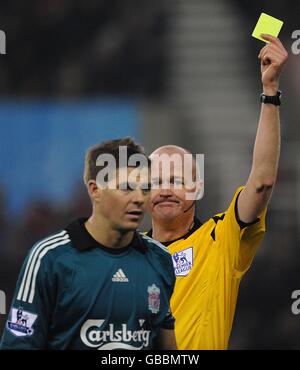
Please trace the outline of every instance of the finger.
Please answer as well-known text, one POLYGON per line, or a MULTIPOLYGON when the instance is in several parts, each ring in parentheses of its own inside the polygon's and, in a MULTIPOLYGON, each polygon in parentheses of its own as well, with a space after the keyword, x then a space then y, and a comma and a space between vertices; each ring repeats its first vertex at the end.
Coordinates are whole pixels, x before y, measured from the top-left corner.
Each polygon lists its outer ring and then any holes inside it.
POLYGON ((262 53, 262 58, 260 59, 265 59, 267 54, 269 56, 267 57, 273 61, 275 59, 284 59, 284 55, 279 51, 275 49, 269 48, 262 53))
POLYGON ((272 62, 267 53, 266 54, 262 59, 261 57, 261 64, 264 65, 270 65, 272 62))
POLYGON ((266 46, 265 46, 261 49, 259 54, 258 57, 260 59, 263 53, 267 50, 268 46, 267 44, 266 46))
POLYGON ((280 43, 282 45, 279 39, 279 38, 273 36, 269 34, 261 34, 260 36, 264 39, 272 43, 278 44, 280 43))
POLYGON ((281 45, 282 46, 275 44, 268 44, 269 50, 271 50, 273 52, 281 54, 283 57, 287 57, 288 55, 288 53, 286 49, 281 45))
POLYGON ((271 51, 267 49, 263 54, 261 60, 262 64, 265 65, 273 63, 279 58, 279 55, 278 55, 271 51))
POLYGON ((285 60, 282 56, 282 55, 277 53, 271 52, 270 51, 265 53, 262 59, 262 64, 265 65, 271 64, 274 66, 275 66, 279 67, 283 65, 285 60))
POLYGON ((276 45, 272 45, 271 47, 270 45, 270 51, 277 55, 280 55, 283 60, 286 60, 288 57, 288 53, 286 49, 284 48, 277 47, 276 45))
POLYGON ((269 46, 270 45, 276 46, 278 47, 284 51, 286 51, 286 50, 280 40, 280 39, 269 34, 261 34, 261 37, 266 40, 270 42, 269 46))
POLYGON ((270 40, 270 42, 261 49, 259 54, 258 57, 260 59, 262 64, 265 65, 272 63, 280 65, 285 63, 285 62, 288 58, 288 53, 286 49, 284 47, 279 39, 271 35, 267 34, 262 34, 265 38, 270 40))
POLYGON ((277 45, 272 44, 268 44, 263 48, 261 50, 261 54, 259 55, 263 56, 266 52, 268 52, 284 56, 285 55, 287 54, 287 51, 284 49, 279 48, 277 45))
POLYGON ((266 56, 269 54, 270 54, 269 48, 267 47, 262 51, 261 56, 261 61, 265 61, 266 60, 266 56))
POLYGON ((268 56, 271 60, 275 59, 279 60, 283 62, 287 59, 288 55, 288 54, 285 49, 284 51, 275 47, 271 45, 269 46, 263 50, 262 49, 261 58, 263 60, 268 52, 268 56))

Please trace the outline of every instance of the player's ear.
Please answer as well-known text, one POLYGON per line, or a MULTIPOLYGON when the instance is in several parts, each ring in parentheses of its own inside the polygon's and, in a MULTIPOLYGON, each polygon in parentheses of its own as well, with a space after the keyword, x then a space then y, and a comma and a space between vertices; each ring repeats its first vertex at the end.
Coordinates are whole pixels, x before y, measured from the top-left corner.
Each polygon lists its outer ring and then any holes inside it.
POLYGON ((87 187, 90 198, 96 201, 100 199, 101 194, 101 190, 97 185, 96 181, 94 180, 89 180, 88 184, 87 182, 87 187))

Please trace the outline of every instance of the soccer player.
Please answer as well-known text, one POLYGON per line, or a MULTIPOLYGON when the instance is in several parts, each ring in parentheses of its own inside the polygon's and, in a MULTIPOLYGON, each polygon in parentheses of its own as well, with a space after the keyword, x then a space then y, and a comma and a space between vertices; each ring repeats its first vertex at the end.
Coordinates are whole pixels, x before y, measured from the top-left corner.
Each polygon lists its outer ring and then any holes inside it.
POLYGON ((149 160, 144 154, 142 148, 129 138, 99 144, 89 150, 86 157, 84 178, 93 207, 92 216, 88 219, 80 219, 74 222, 65 229, 39 242, 30 250, 22 269, 1 344, 1 349, 97 349, 104 350, 119 349, 150 350, 155 345, 162 349, 176 349, 174 330, 174 319, 170 311, 170 299, 175 283, 175 277, 171 256, 165 247, 145 236, 140 235, 136 230, 142 219, 149 194, 149 160), (120 158, 119 147, 125 148, 129 159, 120 158), (138 166, 129 161, 132 156, 138 156, 142 163, 138 166), (104 166, 107 160, 113 167, 104 166))
MULTIPOLYGON (((277 174, 280 146, 280 132, 279 109, 280 101, 279 76, 288 55, 280 40, 269 35, 263 35, 270 43, 261 49, 259 56, 261 63, 261 76, 263 88, 261 114, 254 148, 252 169, 246 185, 237 189, 229 207, 226 211, 216 215, 203 224, 195 218, 195 201, 186 198, 191 188, 178 162, 174 161, 170 175, 161 169, 161 155, 170 156, 176 154, 183 158, 189 152, 182 148, 171 146, 165 146, 156 150, 151 156, 154 165, 160 168, 159 177, 153 180, 153 184, 159 186, 151 191, 150 210, 152 217, 152 230, 147 234, 167 246, 172 255, 177 278, 174 293, 171 300, 171 309, 176 320, 175 331, 178 349, 227 349, 234 316, 240 282, 250 266, 265 232, 265 222, 266 208, 270 198, 277 174), (169 182, 169 188, 161 186, 169 182)), ((201 191, 201 183, 195 185, 195 191, 201 191)))

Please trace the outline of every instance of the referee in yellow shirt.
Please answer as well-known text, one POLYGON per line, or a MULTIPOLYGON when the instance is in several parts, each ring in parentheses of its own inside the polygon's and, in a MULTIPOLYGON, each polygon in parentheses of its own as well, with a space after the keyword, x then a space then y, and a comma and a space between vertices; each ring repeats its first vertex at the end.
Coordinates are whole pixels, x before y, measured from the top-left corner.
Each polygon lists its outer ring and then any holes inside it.
MULTIPOLYGON (((280 40, 270 35, 263 36, 270 43, 262 48, 259 55, 261 62, 261 77, 263 88, 261 112, 254 149, 252 169, 246 185, 237 189, 229 208, 224 212, 216 215, 202 225, 195 217, 195 201, 187 199, 188 187, 181 167, 174 163, 169 174, 161 168, 157 179, 152 179, 159 185, 151 191, 150 208, 152 219, 152 230, 147 234, 167 246, 173 257, 173 262, 177 278, 174 292, 171 302, 172 311, 176 319, 175 330, 178 348, 182 350, 195 349, 227 349, 235 311, 240 280, 249 268, 265 232, 265 220, 266 208, 272 193, 277 174, 280 146, 280 130, 279 107, 280 103, 279 76, 288 55, 280 40), (166 182, 170 185, 167 188, 161 185, 166 182)), ((182 148, 174 146, 164 146, 156 150, 152 155, 154 165, 162 165, 154 162, 161 160, 161 155, 171 156, 176 154, 182 157, 189 152, 182 148)), ((198 183, 199 191, 202 184, 198 183)))

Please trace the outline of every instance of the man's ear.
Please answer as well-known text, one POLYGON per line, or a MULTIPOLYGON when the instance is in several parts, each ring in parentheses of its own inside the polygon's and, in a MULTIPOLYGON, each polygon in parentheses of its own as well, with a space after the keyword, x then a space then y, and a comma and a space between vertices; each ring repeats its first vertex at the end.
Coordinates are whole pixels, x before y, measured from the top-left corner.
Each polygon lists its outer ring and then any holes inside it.
POLYGON ((202 180, 198 180, 196 184, 196 199, 194 200, 199 200, 203 198, 204 192, 204 181, 202 180))
POLYGON ((101 195, 101 190, 97 185, 96 181, 94 180, 89 180, 87 187, 89 195, 92 200, 97 201, 100 199, 101 195))
POLYGON ((194 182, 194 186, 193 190, 187 191, 186 194, 186 200, 191 200, 196 201, 201 200, 204 194, 204 184, 203 180, 198 180, 195 184, 194 182))

